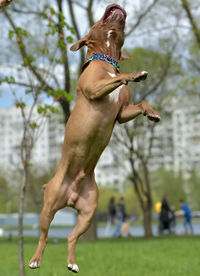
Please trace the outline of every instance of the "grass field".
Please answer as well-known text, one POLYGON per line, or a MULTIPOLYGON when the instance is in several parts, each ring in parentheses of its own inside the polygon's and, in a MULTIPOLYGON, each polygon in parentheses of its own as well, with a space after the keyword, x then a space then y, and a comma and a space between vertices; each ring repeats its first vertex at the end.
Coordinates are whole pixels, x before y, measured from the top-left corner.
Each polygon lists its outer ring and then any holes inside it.
MULTIPOLYGON (((80 270, 79 275, 88 276, 177 276, 200 276, 200 237, 167 237, 149 239, 141 238, 102 239, 95 242, 83 243, 78 243, 77 248, 77 260, 80 270)), ((31 276, 58 276, 75 275, 66 269, 66 258, 67 252, 65 240, 59 240, 58 243, 54 243, 50 240, 45 251, 41 268, 37 270, 30 270, 28 267, 26 275, 31 276)), ((5 276, 18 276, 18 243, 16 238, 11 241, 1 237, 0 242, 0 275, 5 276)), ((36 239, 30 238, 25 238, 25 255, 26 265, 33 253, 37 243, 36 239)))

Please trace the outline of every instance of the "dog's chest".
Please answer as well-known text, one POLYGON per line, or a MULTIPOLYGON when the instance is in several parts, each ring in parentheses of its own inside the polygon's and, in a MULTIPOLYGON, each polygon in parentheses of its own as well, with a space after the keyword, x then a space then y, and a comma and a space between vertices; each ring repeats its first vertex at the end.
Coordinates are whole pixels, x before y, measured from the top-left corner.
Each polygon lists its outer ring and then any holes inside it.
MULTIPOLYGON (((122 84, 121 86, 120 86, 114 90, 108 95, 109 97, 110 102, 116 102, 116 104, 119 100, 119 97, 121 89, 123 86, 122 84)), ((108 72, 108 73, 111 77, 115 77, 116 75, 112 73, 108 72)))

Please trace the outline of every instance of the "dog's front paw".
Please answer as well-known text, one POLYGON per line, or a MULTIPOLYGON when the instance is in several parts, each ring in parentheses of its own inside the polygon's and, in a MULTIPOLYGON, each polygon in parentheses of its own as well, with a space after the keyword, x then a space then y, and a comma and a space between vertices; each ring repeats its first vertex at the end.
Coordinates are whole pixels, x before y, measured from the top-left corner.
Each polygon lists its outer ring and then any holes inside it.
POLYGON ((152 109, 149 109, 149 108, 145 110, 143 114, 145 117, 146 115, 148 119, 155 122, 159 122, 161 119, 158 113, 152 109))
POLYGON ((152 115, 147 115, 147 118, 152 121, 157 122, 159 122, 161 119, 159 115, 158 114, 154 114, 152 115))
POLYGON ((147 103, 145 102, 140 103, 139 105, 141 109, 142 114, 145 116, 147 116, 148 119, 155 122, 159 122, 161 119, 161 118, 157 112, 147 103))
POLYGON ((148 72, 144 71, 139 71, 141 72, 134 73, 133 76, 133 81, 135 82, 139 82, 145 80, 147 78, 148 72))

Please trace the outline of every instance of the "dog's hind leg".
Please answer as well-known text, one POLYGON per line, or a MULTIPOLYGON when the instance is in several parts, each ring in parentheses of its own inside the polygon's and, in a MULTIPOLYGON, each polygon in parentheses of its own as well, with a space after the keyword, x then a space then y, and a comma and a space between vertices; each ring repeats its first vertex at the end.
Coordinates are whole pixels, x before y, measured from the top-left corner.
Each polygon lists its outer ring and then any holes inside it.
POLYGON ((86 182, 88 183, 84 183, 84 187, 75 205, 75 209, 79 210, 78 211, 78 214, 77 223, 74 229, 68 238, 68 269, 76 273, 80 270, 79 269, 76 263, 75 256, 75 249, 76 243, 79 237, 88 229, 90 225, 97 205, 98 197, 98 189, 94 179, 93 177, 92 183, 86 182))
POLYGON ((29 263, 29 267, 32 269, 39 268, 41 263, 42 256, 46 246, 48 238, 48 232, 50 224, 54 217, 55 213, 55 211, 53 211, 45 206, 44 207, 41 214, 40 224, 41 230, 41 234, 36 251, 29 263))
POLYGON ((45 189, 44 198, 44 204, 41 215, 40 222, 41 234, 35 254, 34 254, 29 263, 29 267, 33 269, 38 268, 40 267, 42 256, 46 246, 48 238, 48 232, 50 224, 53 219, 56 212, 60 209, 64 207, 64 201, 60 194, 60 187, 62 186, 58 185, 56 186, 54 179, 52 180, 48 184, 45 189))
POLYGON ((67 162, 64 166, 63 163, 60 163, 57 168, 57 170, 55 176, 50 180, 48 184, 43 185, 44 190, 45 188, 44 197, 44 205, 41 213, 40 222, 41 234, 35 254, 34 254, 29 263, 29 267, 32 269, 39 268, 41 263, 42 256, 46 246, 48 238, 48 232, 50 225, 50 224, 53 219, 56 212, 60 209, 66 206, 65 198, 66 188, 66 187, 62 185, 67 166, 67 162))

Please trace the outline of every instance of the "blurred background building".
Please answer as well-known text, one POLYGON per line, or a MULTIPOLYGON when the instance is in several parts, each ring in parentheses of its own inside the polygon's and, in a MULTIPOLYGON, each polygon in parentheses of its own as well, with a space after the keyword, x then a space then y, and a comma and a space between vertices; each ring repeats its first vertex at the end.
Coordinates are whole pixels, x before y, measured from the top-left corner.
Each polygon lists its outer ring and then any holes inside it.
POLYGON ((197 98, 186 97, 181 100, 174 98, 172 101, 171 113, 167 120, 166 119, 162 122, 157 125, 155 129, 153 145, 152 150, 152 157, 150 161, 150 166, 152 169, 156 169, 160 167, 163 167, 168 170, 172 170, 176 172, 180 171, 184 172, 185 176, 193 169, 198 169, 200 166, 200 130, 199 126, 200 122, 200 109, 197 98))
MULTIPOLYGON (((187 175, 192 169, 200 167, 200 130, 199 126, 200 122, 200 108, 197 101, 185 98, 181 101, 173 99, 172 103, 173 107, 169 117, 160 122, 155 128, 152 150, 152 156, 150 162, 150 168, 153 170, 163 167, 168 170, 172 170, 176 172, 182 171, 187 175)), ((20 110, 14 107, 8 108, 0 108, 0 157, 1 167, 13 167, 19 163, 20 153, 20 143, 22 136, 23 122, 21 117, 20 110)), ((65 127, 60 115, 54 115, 44 123, 41 133, 34 147, 32 155, 32 164, 48 167, 55 166, 61 158, 62 145, 64 137, 65 127)), ((116 162, 111 147, 107 147, 99 161, 96 170, 96 179, 98 184, 105 185, 111 185, 121 191, 121 186, 127 176, 128 167, 123 167, 116 162)), ((33 117, 37 120, 37 113, 36 109, 33 117)), ((152 134, 147 132, 147 136, 152 134)))
MULTIPOLYGON (((20 163, 20 145, 22 137, 23 125, 23 121, 21 115, 20 110, 15 107, 8 108, 0 108, 0 136, 1 144, 0 142, 1 167, 14 167, 20 163)), ((64 133, 64 124, 57 121, 60 119, 55 117, 45 121, 42 128, 41 133, 34 147, 32 154, 32 163, 37 165, 38 164, 42 165, 49 166, 53 163, 59 162, 57 161, 60 160, 61 152, 61 146, 63 141, 64 133)), ((37 121, 37 110, 34 110, 33 120, 34 119, 37 121)))

